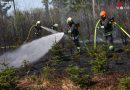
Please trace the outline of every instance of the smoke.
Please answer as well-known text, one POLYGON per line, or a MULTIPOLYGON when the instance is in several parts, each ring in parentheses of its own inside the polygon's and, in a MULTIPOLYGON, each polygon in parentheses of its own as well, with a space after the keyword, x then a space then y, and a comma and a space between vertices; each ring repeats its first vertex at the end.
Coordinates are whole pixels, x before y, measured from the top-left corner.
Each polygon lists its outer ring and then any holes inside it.
POLYGON ((20 67, 23 61, 26 60, 30 62, 31 63, 35 62, 44 56, 49 50, 56 40, 56 42, 59 42, 60 41, 64 34, 65 33, 58 33, 54 34, 44 37, 41 38, 33 41, 29 43, 27 43, 23 45, 19 48, 11 52, 8 52, 4 54, 1 56, 0 57, 1 62, 2 60, 6 60, 4 61, 10 65, 8 66, 20 67))

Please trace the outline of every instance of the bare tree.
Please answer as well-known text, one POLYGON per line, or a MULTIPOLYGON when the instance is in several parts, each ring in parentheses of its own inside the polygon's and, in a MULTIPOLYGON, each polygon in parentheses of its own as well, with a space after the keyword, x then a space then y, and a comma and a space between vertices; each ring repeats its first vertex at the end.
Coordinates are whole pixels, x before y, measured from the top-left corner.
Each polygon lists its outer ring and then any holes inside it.
POLYGON ((94 20, 95 18, 95 0, 92 0, 92 2, 93 14, 94 20))

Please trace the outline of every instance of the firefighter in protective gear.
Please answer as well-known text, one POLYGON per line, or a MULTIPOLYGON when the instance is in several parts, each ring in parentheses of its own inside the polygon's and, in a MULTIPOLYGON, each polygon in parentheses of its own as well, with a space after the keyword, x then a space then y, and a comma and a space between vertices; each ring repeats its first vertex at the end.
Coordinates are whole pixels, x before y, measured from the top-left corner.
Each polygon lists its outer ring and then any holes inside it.
POLYGON ((79 37, 79 24, 76 24, 70 16, 67 20, 67 23, 70 29, 68 30, 68 34, 69 32, 71 36, 75 45, 76 45, 78 52, 80 52, 80 48, 79 37))
POLYGON ((111 19, 107 17, 107 14, 105 10, 104 10, 100 12, 100 18, 101 16, 100 24, 100 28, 103 30, 105 39, 106 39, 107 43, 109 46, 109 50, 112 51, 114 50, 113 41, 113 37, 112 33, 113 29, 114 18, 111 19))
POLYGON ((39 21, 37 21, 35 26, 33 27, 35 28, 34 31, 34 38, 36 39, 41 37, 42 35, 42 31, 41 22, 39 21))
POLYGON ((52 27, 52 29, 58 31, 58 28, 59 26, 56 22, 52 27))

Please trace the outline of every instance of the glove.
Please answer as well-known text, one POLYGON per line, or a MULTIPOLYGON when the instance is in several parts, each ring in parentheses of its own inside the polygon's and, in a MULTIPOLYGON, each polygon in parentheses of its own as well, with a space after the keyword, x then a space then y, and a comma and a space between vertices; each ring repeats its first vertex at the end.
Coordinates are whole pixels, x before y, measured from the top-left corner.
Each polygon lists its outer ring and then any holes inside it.
POLYGON ((113 22, 113 25, 116 25, 116 22, 113 22))
POLYGON ((68 30, 69 35, 71 32, 71 30, 68 30))
POLYGON ((75 40, 74 36, 73 38, 72 36, 72 40, 75 40))
POLYGON ((78 35, 74 38, 77 39, 79 38, 79 35, 78 35))
POLYGON ((104 29, 104 26, 101 26, 102 29, 104 29))
POLYGON ((99 27, 95 28, 99 30, 101 28, 99 27))

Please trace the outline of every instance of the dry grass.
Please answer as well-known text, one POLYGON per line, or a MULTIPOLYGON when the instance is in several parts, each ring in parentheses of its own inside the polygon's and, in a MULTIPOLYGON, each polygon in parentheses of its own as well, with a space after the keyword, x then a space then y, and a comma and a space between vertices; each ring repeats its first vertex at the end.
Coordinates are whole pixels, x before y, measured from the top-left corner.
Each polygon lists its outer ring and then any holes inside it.
POLYGON ((127 76, 130 76, 130 75, 118 73, 110 73, 112 74, 102 75, 94 75, 93 77, 93 81, 96 82, 92 85, 88 87, 82 88, 78 87, 80 86, 75 86, 73 82, 68 79, 67 77, 61 78, 55 78, 57 79, 51 82, 46 81, 42 76, 36 76, 37 81, 38 80, 42 80, 39 82, 41 82, 38 86, 35 79, 35 81, 30 79, 29 77, 25 77, 20 79, 19 82, 18 86, 20 89, 21 90, 26 90, 28 88, 30 88, 30 89, 35 87, 39 87, 43 89, 40 90, 118 90, 119 77, 120 78, 127 76))

